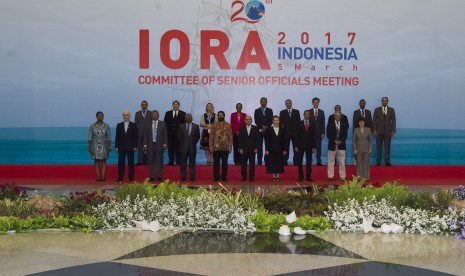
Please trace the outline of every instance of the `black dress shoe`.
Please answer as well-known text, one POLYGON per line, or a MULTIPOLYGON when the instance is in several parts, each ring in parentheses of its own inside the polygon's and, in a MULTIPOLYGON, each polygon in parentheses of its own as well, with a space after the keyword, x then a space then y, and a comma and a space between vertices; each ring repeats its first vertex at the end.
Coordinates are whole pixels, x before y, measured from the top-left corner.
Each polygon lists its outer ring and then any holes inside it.
POLYGON ((381 166, 381 164, 382 163, 378 162, 377 161, 376 166, 381 166))
POLYGON ((173 166, 174 164, 175 163, 171 162, 166 165, 168 166, 173 166))
POLYGON ((246 181, 246 177, 242 177, 241 181, 246 181))
POLYGON ((157 181, 162 181, 162 178, 157 178, 157 181))
POLYGON ((227 178, 222 178, 221 181, 226 182, 228 181, 227 178))
POLYGON ((121 182, 122 182, 123 179, 119 179, 116 181, 121 182))
POLYGON ((149 181, 154 181, 156 179, 154 178, 149 178, 149 181))
POLYGON ((250 178, 249 181, 254 182, 255 181, 254 178, 250 178))
POLYGON ((131 182, 133 182, 135 180, 132 178, 128 180, 131 182))
POLYGON ((298 178, 298 181, 301 182, 303 181, 303 178, 298 178))
POLYGON ((318 161, 317 166, 323 166, 323 165, 320 161, 319 163, 318 161))
POLYGON ((311 178, 306 178, 306 181, 311 182, 313 182, 313 179, 311 178))
POLYGON ((391 166, 391 164, 392 163, 388 162, 387 161, 386 166, 391 166))
POLYGON ((185 182, 186 181, 185 177, 184 180, 182 177, 180 180, 181 182, 185 182))
POLYGON ((144 164, 139 162, 134 165, 136 166, 140 166, 144 164))
POLYGON ((195 178, 190 178, 190 181, 195 182, 195 178))

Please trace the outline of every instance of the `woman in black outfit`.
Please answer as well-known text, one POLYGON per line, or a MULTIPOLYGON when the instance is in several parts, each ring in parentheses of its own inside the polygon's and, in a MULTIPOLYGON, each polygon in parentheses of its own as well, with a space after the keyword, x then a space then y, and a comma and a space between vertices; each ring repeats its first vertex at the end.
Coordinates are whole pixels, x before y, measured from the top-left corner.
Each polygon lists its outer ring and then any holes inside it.
POLYGON ((285 146, 284 129, 280 125, 279 117, 275 115, 273 118, 273 122, 272 127, 268 128, 265 142, 265 153, 268 158, 268 160, 266 168, 266 172, 272 174, 272 181, 280 181, 280 173, 284 173, 284 157, 286 154, 285 146))

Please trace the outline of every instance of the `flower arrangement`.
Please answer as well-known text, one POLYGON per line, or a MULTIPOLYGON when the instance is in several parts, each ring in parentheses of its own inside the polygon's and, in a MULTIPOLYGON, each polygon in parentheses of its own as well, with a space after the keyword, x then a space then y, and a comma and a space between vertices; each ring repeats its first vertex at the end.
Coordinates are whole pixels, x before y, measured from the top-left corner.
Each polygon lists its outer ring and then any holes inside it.
POLYGON ((461 200, 465 200, 465 187, 462 185, 460 185, 459 188, 453 190, 452 193, 454 195, 456 199, 461 200))
POLYGON ((361 225, 365 218, 373 223, 374 226, 379 227, 384 224, 394 223, 403 227, 403 232, 408 233, 433 234, 451 233, 452 229, 450 222, 465 215, 465 210, 460 211, 450 208, 441 212, 433 210, 415 209, 408 207, 397 207, 385 199, 378 200, 373 198, 365 199, 360 204, 356 199, 349 200, 346 204, 342 205, 333 204, 326 213, 327 218, 330 220, 336 230, 347 231, 355 231, 357 227, 361 225))
POLYGON ((104 228, 116 228, 121 229, 130 228, 134 228, 133 220, 140 221, 144 220, 151 221, 159 221, 161 227, 169 228, 192 229, 212 229, 229 230, 235 233, 244 234, 255 230, 254 224, 248 219, 252 216, 253 211, 247 210, 239 206, 235 206, 230 204, 226 204, 216 196, 206 193, 202 193, 198 196, 178 197, 173 196, 166 200, 155 198, 136 197, 132 202, 129 197, 125 200, 102 204, 94 208, 94 214, 103 221, 104 228))
POLYGON ((453 219, 450 224, 451 229, 454 234, 455 232, 455 239, 459 240, 461 239, 465 239, 465 215, 461 214, 462 216, 457 219, 453 219))

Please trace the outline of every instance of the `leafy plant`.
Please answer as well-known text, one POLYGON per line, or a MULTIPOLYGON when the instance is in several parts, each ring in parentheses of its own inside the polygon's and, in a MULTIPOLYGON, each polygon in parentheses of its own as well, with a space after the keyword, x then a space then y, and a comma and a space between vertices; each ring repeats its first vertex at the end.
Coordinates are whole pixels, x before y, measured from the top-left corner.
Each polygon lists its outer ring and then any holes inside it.
POLYGON ((436 195, 436 201, 437 207, 438 209, 443 211, 448 209, 452 201, 455 197, 450 191, 438 189, 436 195))
POLYGON ((459 188, 453 190, 452 193, 456 198, 456 199, 461 200, 465 200, 465 187, 462 185, 460 185, 459 188))
POLYGON ((93 207, 104 203, 108 203, 111 199, 105 194, 105 190, 99 191, 101 192, 95 191, 90 193, 86 191, 81 192, 77 191, 74 193, 69 193, 69 197, 62 197, 62 204, 59 208, 61 213, 67 215, 79 214, 81 213, 90 214, 93 207))
POLYGON ((0 184, 0 199, 6 199, 15 200, 19 198, 26 198, 26 191, 21 192, 19 188, 15 186, 14 182, 13 184, 6 183, 4 184, 0 184))
POLYGON ((0 202, 0 213, 6 216, 10 216, 21 217, 29 216, 33 214, 35 210, 35 205, 33 204, 28 204, 21 198, 15 199, 17 200, 12 200, 8 198, 6 198, 1 201, 0 202))
POLYGON ((140 197, 150 198, 154 197, 155 193, 155 190, 152 183, 151 185, 146 178, 146 180, 144 183, 136 183, 117 185, 115 189, 115 193, 116 199, 117 201, 121 201, 125 200, 129 197, 130 201, 133 202, 139 194, 140 197))

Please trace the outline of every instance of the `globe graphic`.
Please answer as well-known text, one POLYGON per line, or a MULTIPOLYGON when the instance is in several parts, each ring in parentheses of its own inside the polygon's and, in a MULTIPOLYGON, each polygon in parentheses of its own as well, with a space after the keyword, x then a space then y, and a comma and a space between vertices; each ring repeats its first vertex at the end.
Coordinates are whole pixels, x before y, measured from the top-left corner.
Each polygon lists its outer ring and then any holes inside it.
POLYGON ((246 16, 252 20, 258 20, 262 18, 265 14, 265 6, 260 1, 256 0, 252 0, 247 3, 245 7, 246 16))

